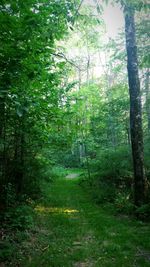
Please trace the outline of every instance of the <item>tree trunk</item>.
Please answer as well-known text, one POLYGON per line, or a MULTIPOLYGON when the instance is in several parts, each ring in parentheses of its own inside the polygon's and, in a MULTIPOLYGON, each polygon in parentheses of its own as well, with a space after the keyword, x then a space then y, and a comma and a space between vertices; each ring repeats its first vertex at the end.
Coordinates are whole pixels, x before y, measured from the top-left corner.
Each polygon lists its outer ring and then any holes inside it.
POLYGON ((0 195, 2 194, 2 190, 3 186, 6 182, 6 129, 5 125, 6 121, 5 108, 5 98, 0 97, 0 195))
POLYGON ((79 79, 78 87, 79 92, 81 88, 81 70, 79 66, 78 73, 78 81, 79 79))
POLYGON ((142 114, 140 88, 140 84, 138 70, 137 50, 136 43, 135 33, 134 10, 129 6, 125 6, 124 10, 125 18, 125 27, 126 39, 127 59, 128 81, 129 85, 130 101, 130 126, 131 134, 132 154, 133 158, 134 176, 134 201, 136 206, 141 206, 145 201, 146 188, 145 177, 143 158, 143 142, 142 119, 142 114))

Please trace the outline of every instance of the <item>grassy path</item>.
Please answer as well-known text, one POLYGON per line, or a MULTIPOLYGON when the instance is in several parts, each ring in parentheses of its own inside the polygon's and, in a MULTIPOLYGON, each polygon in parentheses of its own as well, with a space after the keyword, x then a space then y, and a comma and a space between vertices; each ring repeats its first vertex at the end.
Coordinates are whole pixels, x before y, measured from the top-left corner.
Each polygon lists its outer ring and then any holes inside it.
POLYGON ((74 179, 65 179, 59 180, 49 187, 44 188, 48 197, 41 202, 36 208, 38 218, 35 232, 33 232, 29 239, 28 244, 26 243, 27 251, 26 261, 21 265, 27 267, 92 267, 128 267, 135 266, 139 267, 146 266, 150 266, 150 254, 148 253, 150 246, 149 230, 147 225, 137 222, 132 222, 127 219, 116 217, 105 211, 93 203, 90 198, 78 184, 78 178, 74 179))

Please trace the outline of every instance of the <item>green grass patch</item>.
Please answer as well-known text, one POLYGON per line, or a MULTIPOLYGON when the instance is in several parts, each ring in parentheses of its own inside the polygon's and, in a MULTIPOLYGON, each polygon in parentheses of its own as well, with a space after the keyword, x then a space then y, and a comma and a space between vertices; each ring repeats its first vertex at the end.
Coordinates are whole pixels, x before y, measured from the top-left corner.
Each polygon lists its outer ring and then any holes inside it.
POLYGON ((39 266, 50 267, 76 267, 81 266, 88 267, 92 266, 97 267, 110 267, 149 266, 150 262, 150 243, 149 241, 150 227, 145 223, 133 220, 123 216, 115 216, 107 206, 107 210, 101 206, 97 206, 95 202, 91 200, 90 196, 79 184, 79 179, 58 179, 51 185, 46 183, 43 186, 45 197, 39 202, 35 208, 36 218, 34 227, 21 247, 22 255, 19 261, 21 267, 35 267, 39 266))

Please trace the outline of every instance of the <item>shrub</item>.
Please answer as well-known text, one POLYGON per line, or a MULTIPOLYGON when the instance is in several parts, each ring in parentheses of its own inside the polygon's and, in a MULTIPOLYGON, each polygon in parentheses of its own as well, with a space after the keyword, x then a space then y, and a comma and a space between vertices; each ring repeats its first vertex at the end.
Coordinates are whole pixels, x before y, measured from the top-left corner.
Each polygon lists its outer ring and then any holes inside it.
POLYGON ((92 168, 91 169, 95 172, 97 172, 97 177, 98 177, 102 178, 104 182, 108 183, 110 185, 114 184, 112 185, 118 186, 116 187, 122 186, 130 188, 132 183, 132 166, 131 162, 132 162, 131 158, 131 154, 128 148, 129 147, 121 147, 115 150, 112 148, 106 149, 98 152, 96 157, 96 161, 95 159, 91 160, 90 164, 92 168))
POLYGON ((112 185, 110 186, 106 183, 100 183, 100 185, 97 191, 94 193, 96 193, 95 195, 97 204, 98 203, 104 203, 108 202, 106 203, 110 202, 110 203, 114 202, 116 195, 116 190, 114 186, 112 185))
POLYGON ((144 220, 150 220, 150 203, 143 205, 142 206, 137 208, 136 210, 136 214, 139 219, 144 220))
POLYGON ((97 176, 97 174, 93 175, 92 174, 90 179, 88 178, 85 179, 85 176, 80 182, 80 184, 84 186, 89 192, 92 196, 92 197, 96 203, 100 204, 108 202, 114 202, 116 194, 116 189, 114 185, 113 184, 109 184, 104 181, 103 180, 102 178, 97 176))
POLYGON ((7 210, 5 214, 4 221, 7 226, 12 229, 18 229, 22 231, 26 229, 28 229, 32 227, 33 225, 33 211, 32 207, 29 206, 24 204, 20 205, 14 208, 12 207, 7 210))
POLYGON ((116 196, 114 204, 115 204, 115 209, 116 207, 117 212, 122 213, 129 214, 133 214, 134 210, 135 210, 135 206, 134 205, 131 201, 130 193, 126 192, 119 192, 116 196))
POLYGON ((58 178, 62 178, 66 176, 67 172, 65 168, 64 170, 64 167, 60 166, 54 166, 51 170, 51 177, 54 179, 58 178))
POLYGON ((4 186, 5 198, 5 203, 7 207, 9 207, 13 206, 16 200, 16 195, 14 187, 11 183, 8 183, 8 184, 4 186))

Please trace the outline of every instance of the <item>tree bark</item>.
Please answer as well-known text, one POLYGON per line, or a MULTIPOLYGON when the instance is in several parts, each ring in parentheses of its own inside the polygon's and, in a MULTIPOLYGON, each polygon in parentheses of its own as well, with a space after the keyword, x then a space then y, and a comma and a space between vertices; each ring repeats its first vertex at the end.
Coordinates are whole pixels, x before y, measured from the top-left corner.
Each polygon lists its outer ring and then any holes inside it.
POLYGON ((2 194, 2 188, 3 186, 6 182, 6 128, 5 126, 6 122, 5 105, 5 98, 0 97, 0 194, 2 194))
POLYGON ((140 83, 138 69, 137 50, 135 34, 134 10, 131 6, 126 5, 124 9, 125 19, 126 46, 127 54, 127 62, 128 78, 130 98, 130 128, 131 134, 132 154, 133 158, 134 176, 134 201, 136 206, 141 206, 145 201, 146 191, 145 174, 144 170, 143 141, 142 118, 141 98, 140 89, 140 83))

